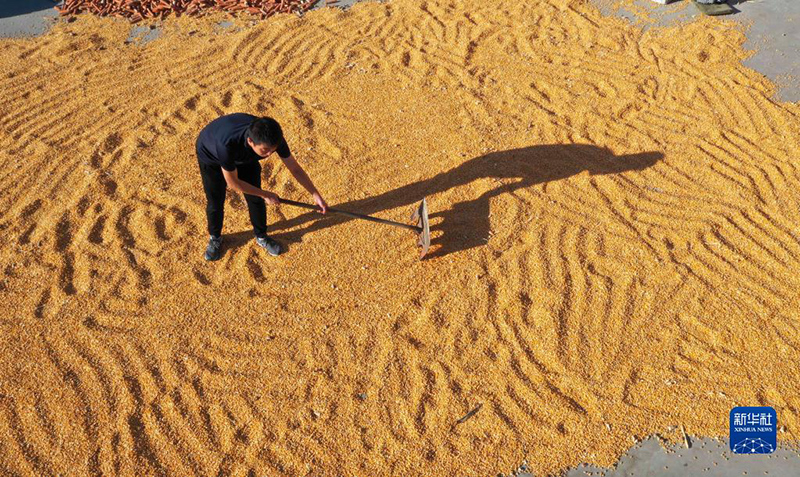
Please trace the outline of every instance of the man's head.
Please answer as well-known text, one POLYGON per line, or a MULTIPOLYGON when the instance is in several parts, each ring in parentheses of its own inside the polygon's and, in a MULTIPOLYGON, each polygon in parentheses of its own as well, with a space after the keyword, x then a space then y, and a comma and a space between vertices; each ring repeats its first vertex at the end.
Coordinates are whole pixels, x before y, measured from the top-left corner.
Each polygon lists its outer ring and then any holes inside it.
POLYGON ((270 117, 264 117, 254 120, 250 125, 246 135, 247 144, 261 157, 266 157, 275 151, 283 139, 282 129, 276 120, 270 117))

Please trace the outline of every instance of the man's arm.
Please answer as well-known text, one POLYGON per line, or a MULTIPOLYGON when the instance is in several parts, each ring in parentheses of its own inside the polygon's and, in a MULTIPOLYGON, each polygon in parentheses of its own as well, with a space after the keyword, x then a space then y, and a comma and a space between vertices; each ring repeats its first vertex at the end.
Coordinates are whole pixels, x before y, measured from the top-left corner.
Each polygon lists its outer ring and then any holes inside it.
POLYGON ((237 170, 228 171, 223 168, 222 171, 227 184, 231 189, 246 194, 264 198, 267 203, 271 205, 279 205, 278 196, 271 192, 263 190, 239 179, 237 170))
POLYGON ((292 154, 287 158, 281 158, 284 164, 297 181, 311 194, 317 194, 318 192, 309 177, 292 154))
POLYGON ((327 212, 327 204, 320 194, 307 174, 296 160, 293 155, 290 154, 288 158, 281 158, 284 164, 297 181, 310 193, 311 193, 317 205, 322 209, 322 213, 327 212))

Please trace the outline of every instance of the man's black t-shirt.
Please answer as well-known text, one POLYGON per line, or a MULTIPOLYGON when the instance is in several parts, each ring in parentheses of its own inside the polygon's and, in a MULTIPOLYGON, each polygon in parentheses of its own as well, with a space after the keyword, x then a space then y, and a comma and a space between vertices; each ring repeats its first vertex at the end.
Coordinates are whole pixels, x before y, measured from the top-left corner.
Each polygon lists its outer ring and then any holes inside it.
MULTIPOLYGON (((233 171, 239 165, 258 161, 262 159, 246 142, 246 133, 252 121, 258 117, 245 113, 234 113, 217 118, 203 128, 198 137, 196 144, 197 155, 200 162, 211 165, 217 165, 228 171, 233 171)), ((276 150, 277 154, 282 158, 288 158, 291 154, 285 139, 282 139, 276 150)))

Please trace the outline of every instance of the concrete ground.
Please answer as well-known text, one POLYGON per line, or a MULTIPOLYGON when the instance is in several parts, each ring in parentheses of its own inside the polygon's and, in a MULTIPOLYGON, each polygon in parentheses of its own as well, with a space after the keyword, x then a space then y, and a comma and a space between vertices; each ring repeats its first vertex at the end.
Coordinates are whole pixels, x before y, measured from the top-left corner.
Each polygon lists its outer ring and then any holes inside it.
POLYGON ((22 37, 39 35, 44 33, 50 24, 55 21, 58 15, 54 8, 61 1, 53 0, 1 0, 0 5, 0 38, 9 37, 22 37))
MULTIPOLYGON (((726 440, 695 439, 689 449, 679 445, 665 450, 656 438, 652 437, 630 448, 612 470, 582 465, 563 474, 567 477, 601 476, 606 477, 681 477, 686 476, 719 477, 737 475, 767 475, 783 477, 800 477, 800 453, 783 445, 771 455, 734 455, 730 451, 726 440)), ((728 0, 739 12, 723 18, 750 25, 744 47, 756 53, 745 61, 745 65, 767 76, 779 86, 775 99, 794 102, 800 100, 800 0, 728 0)), ((1 0, 0 5, 0 37, 23 37, 43 34, 59 15, 53 8, 60 0, 1 0)), ((652 25, 643 24, 643 28, 676 25, 690 21, 701 13, 692 5, 686 5, 687 0, 661 5, 651 0, 635 0, 636 12, 615 6, 614 0, 591 0, 605 14, 623 17, 635 23, 639 22, 641 12, 651 11, 659 19, 652 25)), ((158 37, 158 29, 133 25, 129 41, 146 41, 158 37)), ((347 8, 358 0, 341 0, 333 6, 347 8)), ((314 8, 325 7, 325 0, 319 0, 314 8)), ((527 472, 520 472, 518 477, 532 477, 527 472)))

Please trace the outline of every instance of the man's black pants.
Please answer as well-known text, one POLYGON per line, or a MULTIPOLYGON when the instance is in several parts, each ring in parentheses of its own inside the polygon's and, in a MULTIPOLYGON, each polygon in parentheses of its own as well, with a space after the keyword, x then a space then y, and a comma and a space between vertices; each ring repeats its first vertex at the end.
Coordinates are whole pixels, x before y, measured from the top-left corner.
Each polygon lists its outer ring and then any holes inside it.
MULTIPOLYGON (((209 235, 217 237, 221 236, 224 214, 224 207, 227 185, 223 175, 221 167, 198 162, 200 169, 203 185, 207 201, 206 209, 209 235)), ((263 198, 251 195, 245 194, 246 201, 253 230, 256 237, 266 237, 266 206, 263 198)), ((249 184, 260 188, 261 178, 261 165, 257 162, 237 166, 238 178, 249 184)))

